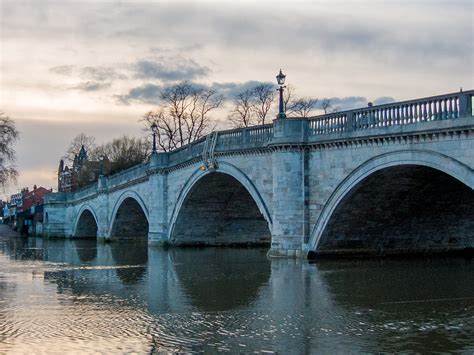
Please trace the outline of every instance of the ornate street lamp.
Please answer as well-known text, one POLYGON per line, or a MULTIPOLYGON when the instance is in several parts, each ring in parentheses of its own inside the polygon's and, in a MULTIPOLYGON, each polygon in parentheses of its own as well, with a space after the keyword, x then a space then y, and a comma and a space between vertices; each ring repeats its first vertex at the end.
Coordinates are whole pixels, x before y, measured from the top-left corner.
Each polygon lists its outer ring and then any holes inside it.
POLYGON ((279 112, 277 118, 280 119, 285 119, 286 117, 283 101, 283 91, 285 87, 284 85, 285 81, 286 75, 283 74, 281 68, 279 73, 276 77, 278 85, 280 86, 278 90, 279 92, 279 112))
POLYGON ((155 122, 153 122, 151 126, 151 129, 153 133, 153 140, 152 153, 156 153, 157 151, 156 146, 156 142, 157 126, 155 122))

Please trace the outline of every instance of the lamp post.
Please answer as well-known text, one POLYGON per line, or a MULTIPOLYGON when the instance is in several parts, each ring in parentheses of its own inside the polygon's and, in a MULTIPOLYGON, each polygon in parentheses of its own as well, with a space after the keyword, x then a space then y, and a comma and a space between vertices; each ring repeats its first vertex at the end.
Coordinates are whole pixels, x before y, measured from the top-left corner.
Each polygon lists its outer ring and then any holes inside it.
POLYGON ((283 101, 283 93, 285 86, 284 86, 286 75, 283 74, 281 68, 279 73, 276 77, 278 85, 280 86, 278 90, 279 92, 279 112, 277 118, 280 119, 285 119, 286 117, 283 101))
POLYGON ((153 122, 151 126, 151 127, 153 134, 153 140, 152 153, 156 153, 157 152, 156 145, 156 136, 157 126, 155 122, 153 122))

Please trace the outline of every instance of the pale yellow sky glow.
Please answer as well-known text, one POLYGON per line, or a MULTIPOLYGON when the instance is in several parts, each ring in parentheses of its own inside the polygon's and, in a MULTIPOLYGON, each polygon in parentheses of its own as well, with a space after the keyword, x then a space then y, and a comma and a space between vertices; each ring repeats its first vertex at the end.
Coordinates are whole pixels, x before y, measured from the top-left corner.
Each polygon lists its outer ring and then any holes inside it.
MULTIPOLYGON (((10 193, 24 186, 40 185, 56 188, 55 170, 70 140, 79 133, 84 132, 96 136, 99 143, 123 134, 142 135, 138 120, 157 100, 160 88, 184 80, 216 88, 230 100, 235 93, 253 81, 272 82, 281 67, 300 96, 341 98, 342 108, 348 108, 384 97, 400 100, 446 93, 474 87, 473 1, 300 1, 296 2, 250 1, 241 2, 229 1, 38 1, 0 0, 0 110, 15 119, 22 134, 17 146, 20 176, 18 185, 9 187, 6 192, 10 193)), ((222 109, 216 118, 225 126, 226 111, 222 109)))

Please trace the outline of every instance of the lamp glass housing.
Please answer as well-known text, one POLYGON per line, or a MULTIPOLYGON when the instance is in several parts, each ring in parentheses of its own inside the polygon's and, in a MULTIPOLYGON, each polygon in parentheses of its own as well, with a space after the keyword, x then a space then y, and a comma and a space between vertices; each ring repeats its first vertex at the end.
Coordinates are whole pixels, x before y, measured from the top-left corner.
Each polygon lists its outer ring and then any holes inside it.
POLYGON ((276 77, 278 84, 279 85, 284 85, 285 81, 286 75, 283 74, 281 69, 280 68, 280 72, 276 77))

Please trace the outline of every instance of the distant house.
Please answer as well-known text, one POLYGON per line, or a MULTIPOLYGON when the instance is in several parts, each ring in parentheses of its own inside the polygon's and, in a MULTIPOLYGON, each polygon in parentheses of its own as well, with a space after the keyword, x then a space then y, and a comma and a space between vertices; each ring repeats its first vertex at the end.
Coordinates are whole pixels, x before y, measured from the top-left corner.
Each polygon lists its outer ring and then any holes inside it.
POLYGON ((3 223, 10 225, 14 230, 18 230, 18 213, 23 210, 23 198, 29 191, 28 186, 19 192, 10 196, 10 202, 4 208, 4 219, 3 223))
POLYGON ((99 175, 101 174, 101 163, 98 161, 90 161, 86 150, 83 145, 78 155, 75 155, 72 167, 65 166, 64 160, 61 159, 58 170, 58 192, 68 192, 75 191, 97 180, 99 175))
POLYGON ((17 230, 23 235, 33 236, 42 234, 43 218, 43 212, 44 196, 47 194, 52 192, 52 189, 48 189, 34 185, 33 189, 31 191, 27 188, 22 189, 20 193, 11 196, 9 209, 4 208, 4 215, 8 215, 9 221, 4 220, 4 223, 8 223, 13 228, 17 230), (21 194, 21 200, 18 198, 21 194))

